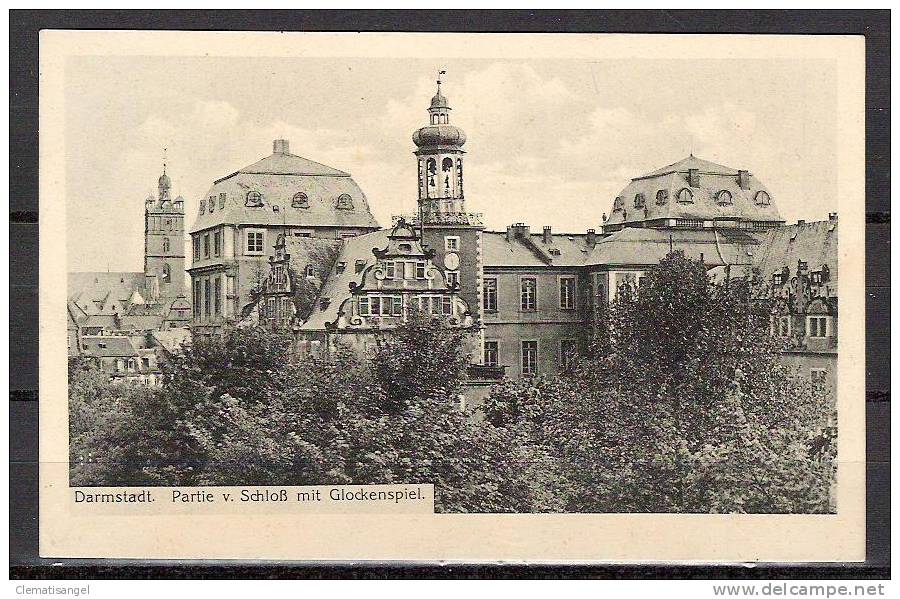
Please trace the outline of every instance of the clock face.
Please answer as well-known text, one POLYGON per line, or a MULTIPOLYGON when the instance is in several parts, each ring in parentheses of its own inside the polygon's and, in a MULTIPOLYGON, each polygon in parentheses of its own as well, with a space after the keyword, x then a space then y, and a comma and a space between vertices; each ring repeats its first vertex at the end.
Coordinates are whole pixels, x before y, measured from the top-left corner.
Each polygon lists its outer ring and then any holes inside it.
POLYGON ((456 270, 459 268, 460 260, 458 254, 454 252, 450 252, 444 255, 444 266, 449 270, 456 270))

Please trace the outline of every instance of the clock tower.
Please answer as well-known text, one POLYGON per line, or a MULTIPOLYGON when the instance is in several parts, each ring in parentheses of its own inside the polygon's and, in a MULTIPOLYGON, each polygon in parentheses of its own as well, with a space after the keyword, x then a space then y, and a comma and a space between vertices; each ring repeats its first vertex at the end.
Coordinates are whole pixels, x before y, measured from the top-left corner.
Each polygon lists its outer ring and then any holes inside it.
POLYGON ((412 137, 416 150, 418 181, 418 214, 416 219, 424 244, 435 252, 434 263, 445 272, 448 284, 458 286, 460 295, 467 303, 476 322, 481 322, 483 294, 482 225, 481 214, 466 213, 464 183, 464 161, 466 136, 463 130, 449 123, 451 108, 441 89, 442 81, 438 78, 436 91, 427 110, 429 123, 416 131, 412 137))

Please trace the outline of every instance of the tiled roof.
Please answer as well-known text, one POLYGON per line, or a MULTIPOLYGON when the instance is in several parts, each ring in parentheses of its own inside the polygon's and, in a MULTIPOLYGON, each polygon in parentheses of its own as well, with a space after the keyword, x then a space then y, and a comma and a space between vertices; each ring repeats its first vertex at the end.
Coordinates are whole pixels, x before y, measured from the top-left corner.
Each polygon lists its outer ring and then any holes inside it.
POLYGON ((91 314, 79 324, 82 327, 101 327, 107 330, 114 330, 119 328, 119 323, 115 315, 107 314, 91 314))
MULTIPOLYGON (((294 273, 303 276, 307 265, 312 264, 318 268, 331 269, 342 245, 341 240, 309 237, 286 237, 285 242, 285 252, 290 255, 289 264, 294 273)), ((323 277, 329 273, 319 271, 318 276, 323 277)))
POLYGON ((525 236, 514 237, 513 241, 509 241, 507 232, 484 231, 482 239, 483 261, 484 267, 573 266, 583 265, 586 257, 591 251, 585 240, 585 234, 552 234, 550 244, 545 243, 541 233, 530 233, 525 236))
POLYGON ((838 276, 838 219, 819 221, 792 225, 768 231, 763 239, 763 243, 755 253, 754 266, 764 281, 770 281, 773 274, 787 266, 791 273, 795 273, 799 261, 807 262, 809 272, 821 270, 823 265, 827 265, 829 272, 828 284, 836 293, 838 276))
POLYGON ((189 343, 191 339, 191 333, 189 328, 185 327, 179 327, 177 328, 151 332, 151 334, 154 340, 164 349, 169 352, 179 350, 183 344, 189 343))
POLYGON ((376 260, 372 250, 384 248, 387 244, 391 229, 385 229, 343 240, 343 245, 335 263, 324 284, 315 308, 310 316, 301 328, 305 329, 320 330, 325 328, 325 324, 336 321, 341 304, 351 295, 349 286, 351 282, 361 284, 363 274, 357 271, 356 263, 360 261, 362 269, 374 264, 376 260), (337 272, 341 262, 344 266, 342 272, 337 272), (327 299, 327 306, 322 307, 322 299, 327 299))
POLYGON ((733 218, 754 221, 782 221, 771 192, 752 174, 748 173, 748 189, 742 189, 738 182, 738 170, 690 156, 678 162, 633 179, 617 196, 622 199, 623 209, 617 210, 611 209, 606 225, 612 225, 658 219, 670 219, 707 220, 733 218), (699 187, 690 187, 688 179, 689 169, 697 169, 699 176, 699 187), (689 203, 678 202, 678 192, 685 188, 689 190, 693 201, 689 203), (718 194, 726 190, 731 196, 731 204, 721 205, 718 199, 718 194), (761 191, 769 196, 769 205, 759 205, 755 199, 761 191), (642 194, 645 207, 635 207, 635 197, 642 194), (665 196, 665 203, 658 203, 657 195, 661 191, 665 196))
POLYGON ((86 355, 101 357, 131 357, 139 355, 128 336, 82 336, 82 346, 86 355))
POLYGON ((115 312, 124 313, 135 291, 140 292, 144 285, 144 272, 69 272, 67 278, 67 297, 88 315, 115 312))
MULTIPOLYGON (((744 244, 739 245, 725 241, 717 230, 663 230, 639 228, 626 228, 603 239, 596 245, 585 263, 589 265, 651 265, 659 263, 672 250, 682 250, 688 258, 701 259, 710 267, 727 264, 740 257, 744 244)), ((745 245, 755 245, 759 242, 750 236, 745 245)))
POLYGON ((272 155, 216 181, 200 202, 204 210, 196 218, 190 232, 195 232, 222 224, 247 225, 267 225, 351 227, 378 227, 364 193, 349 174, 295 155, 283 153, 273 153, 272 155), (253 191, 262 194, 262 205, 258 207, 246 207, 247 194, 253 191), (295 194, 306 194, 308 207, 292 207, 295 194), (338 197, 346 194, 351 198, 352 209, 338 208, 338 197), (214 209, 209 211, 208 198, 215 196, 214 209), (220 198, 220 194, 225 194, 224 203, 220 198))

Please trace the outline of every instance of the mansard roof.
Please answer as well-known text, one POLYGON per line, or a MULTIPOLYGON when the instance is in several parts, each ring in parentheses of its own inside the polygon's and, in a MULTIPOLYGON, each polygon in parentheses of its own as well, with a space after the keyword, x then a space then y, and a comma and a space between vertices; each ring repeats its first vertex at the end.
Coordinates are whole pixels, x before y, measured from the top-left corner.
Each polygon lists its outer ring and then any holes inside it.
POLYGON ((734 219, 746 221, 771 222, 783 222, 775 204, 775 198, 768 188, 751 173, 700 159, 692 155, 677 162, 635 178, 618 194, 605 225, 617 225, 664 219, 701 220, 734 219), (690 202, 679 201, 679 193, 686 188, 690 202), (730 202, 723 202, 724 191, 730 196, 730 202), (692 171, 696 172, 697 180, 692 182, 690 176, 692 171), (745 176, 745 183, 741 185, 741 176, 745 176))
POLYGON ((838 275, 838 221, 836 215, 828 220, 794 224, 766 232, 762 244, 755 253, 753 266, 759 275, 764 286, 770 285, 774 274, 787 268, 791 277, 796 275, 799 261, 805 263, 808 272, 822 271, 827 266, 828 276, 825 285, 825 294, 830 297, 837 295, 838 275))
POLYGON ((645 228, 626 228, 604 238, 597 243, 585 261, 585 265, 636 266, 657 264, 673 250, 681 250, 687 257, 697 260, 702 259, 708 267, 749 263, 750 258, 749 251, 760 243, 758 238, 742 231, 732 230, 665 230, 645 228))
POLYGON ((348 173, 289 153, 276 143, 276 151, 271 155, 215 181, 200 202, 198 213, 190 232, 193 233, 223 224, 269 226, 377 228, 378 224, 371 212, 365 194, 348 173), (248 194, 259 195, 258 205, 248 201, 248 194))

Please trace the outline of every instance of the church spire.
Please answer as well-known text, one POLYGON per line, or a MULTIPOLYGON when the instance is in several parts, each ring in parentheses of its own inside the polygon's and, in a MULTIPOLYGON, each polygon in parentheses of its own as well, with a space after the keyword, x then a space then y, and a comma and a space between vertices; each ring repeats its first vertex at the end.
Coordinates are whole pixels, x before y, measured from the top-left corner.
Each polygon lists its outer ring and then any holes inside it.
POLYGON ((171 181, 166 173, 167 161, 167 148, 164 148, 163 155, 163 171, 158 181, 158 199, 161 200, 168 198, 171 187, 171 181))

